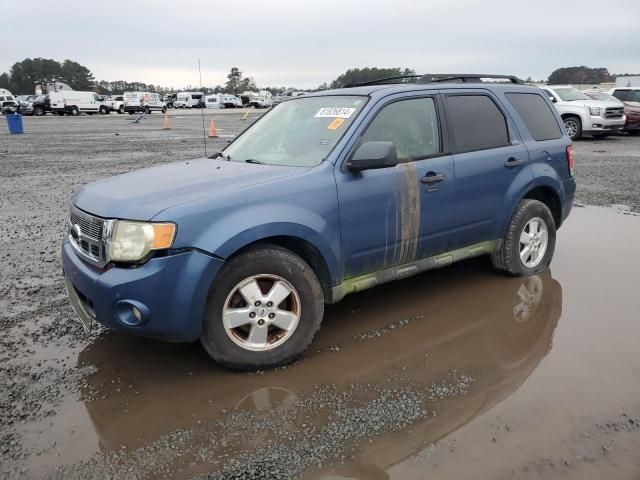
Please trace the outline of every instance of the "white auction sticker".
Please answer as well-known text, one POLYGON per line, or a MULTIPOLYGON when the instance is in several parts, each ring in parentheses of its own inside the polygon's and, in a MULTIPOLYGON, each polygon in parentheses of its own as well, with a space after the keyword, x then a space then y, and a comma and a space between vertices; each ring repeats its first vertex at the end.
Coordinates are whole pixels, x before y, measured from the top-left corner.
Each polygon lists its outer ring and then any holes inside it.
POLYGON ((355 108, 341 107, 322 107, 315 115, 315 117, 320 118, 349 118, 356 110, 355 108))

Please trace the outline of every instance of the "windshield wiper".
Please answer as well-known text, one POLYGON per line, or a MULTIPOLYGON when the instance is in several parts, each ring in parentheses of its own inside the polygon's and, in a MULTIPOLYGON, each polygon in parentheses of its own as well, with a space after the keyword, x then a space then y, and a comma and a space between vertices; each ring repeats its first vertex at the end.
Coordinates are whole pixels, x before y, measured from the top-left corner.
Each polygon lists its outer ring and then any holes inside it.
POLYGON ((211 159, 215 159, 221 157, 225 160, 229 161, 232 158, 228 155, 225 156, 222 152, 217 152, 212 155, 207 157, 207 158, 211 159))
POLYGON ((264 165, 264 162, 258 160, 252 159, 246 159, 245 162, 248 163, 255 164, 259 164, 264 165))

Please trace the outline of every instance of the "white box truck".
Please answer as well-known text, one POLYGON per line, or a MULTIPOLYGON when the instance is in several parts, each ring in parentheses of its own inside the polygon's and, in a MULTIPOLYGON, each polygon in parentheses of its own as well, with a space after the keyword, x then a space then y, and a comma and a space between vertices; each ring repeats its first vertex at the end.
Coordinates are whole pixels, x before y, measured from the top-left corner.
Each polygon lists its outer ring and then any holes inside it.
POLYGON ((203 92, 180 92, 176 95, 176 99, 174 102, 174 108, 198 108, 204 107, 205 100, 203 92))
POLYGON ((207 109, 220 109, 225 108, 223 103, 222 100, 222 95, 220 94, 213 94, 205 96, 205 105, 207 109))

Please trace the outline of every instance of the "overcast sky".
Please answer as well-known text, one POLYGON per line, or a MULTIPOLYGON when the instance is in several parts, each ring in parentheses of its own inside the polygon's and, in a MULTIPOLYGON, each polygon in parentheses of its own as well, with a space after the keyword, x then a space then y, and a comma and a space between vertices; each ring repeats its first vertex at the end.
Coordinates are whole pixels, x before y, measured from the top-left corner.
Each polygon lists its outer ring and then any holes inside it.
POLYGON ((201 58, 203 86, 223 84, 231 67, 236 66, 262 86, 292 86, 310 88, 331 80, 350 67, 410 67, 421 73, 500 73, 543 79, 558 67, 583 65, 608 68, 611 73, 640 72, 640 0, 595 1, 449 0, 371 0, 257 1, 198 0, 164 1, 113 0, 106 2, 79 0, 1 0, 0 72, 8 71, 12 64, 27 57, 38 57, 75 60, 89 68, 98 80, 129 80, 176 87, 199 84, 197 62, 201 58))

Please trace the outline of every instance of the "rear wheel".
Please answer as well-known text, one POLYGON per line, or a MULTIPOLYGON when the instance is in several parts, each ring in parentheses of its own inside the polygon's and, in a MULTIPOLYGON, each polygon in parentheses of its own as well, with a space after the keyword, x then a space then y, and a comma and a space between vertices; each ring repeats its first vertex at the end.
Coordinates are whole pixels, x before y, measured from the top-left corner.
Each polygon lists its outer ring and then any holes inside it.
POLYGON ((567 132, 571 139, 574 140, 581 138, 582 132, 582 128, 581 121, 578 117, 574 116, 568 116, 563 119, 564 125, 567 132))
POLYGON ((125 112, 125 110, 124 105, 120 105, 120 107, 118 109, 118 114, 124 114, 125 112))
POLYGON ((499 251, 492 255, 493 266, 498 270, 513 276, 525 276, 544 271, 549 267, 555 249, 556 233, 555 222, 549 208, 542 202, 530 199, 524 199, 518 205, 512 217, 499 251))
POLYGON ((165 105, 162 109, 162 113, 166 113, 167 109, 167 108, 165 105))
POLYGON ((43 108, 39 106, 38 106, 34 108, 33 113, 36 116, 41 116, 45 113, 43 108))
POLYGON ((71 115, 76 116, 77 116, 81 113, 80 112, 77 106, 72 106, 69 111, 71 115))
POLYGON ((301 354, 310 344, 321 323, 324 309, 324 299, 320 284, 312 269, 300 258, 288 250, 277 246, 266 245, 237 256, 225 264, 209 294, 206 307, 201 343, 212 358, 228 367, 241 370, 269 368, 290 362, 301 354))

